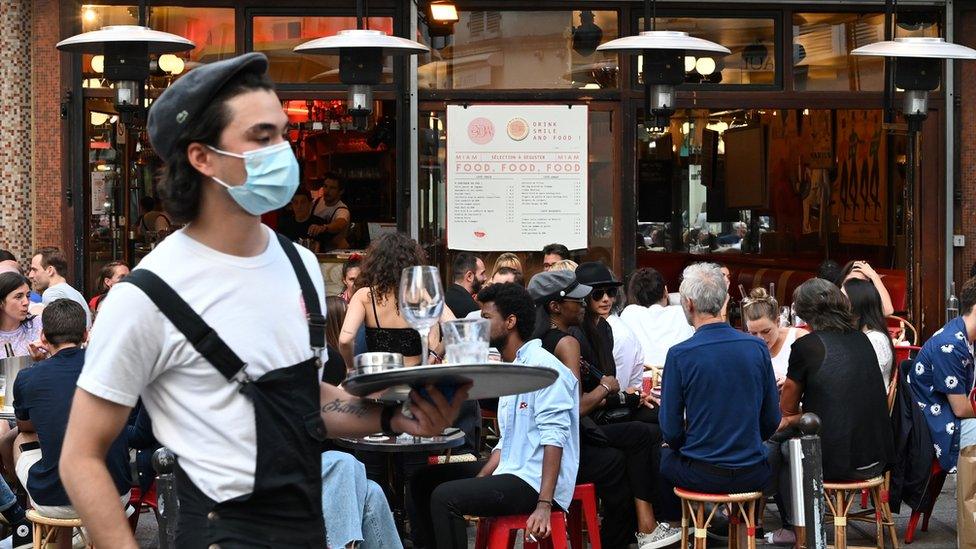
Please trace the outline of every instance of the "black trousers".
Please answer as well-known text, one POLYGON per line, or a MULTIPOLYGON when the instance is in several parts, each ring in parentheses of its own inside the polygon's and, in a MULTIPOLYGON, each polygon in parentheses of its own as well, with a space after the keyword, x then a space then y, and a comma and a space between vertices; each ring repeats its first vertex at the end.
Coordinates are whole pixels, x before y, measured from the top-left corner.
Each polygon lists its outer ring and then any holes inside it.
MULTIPOLYGON (((633 421, 599 426, 608 441, 608 445, 602 446, 584 440, 581 445, 580 462, 577 483, 593 483, 603 506, 604 519, 601 525, 601 544, 608 548, 625 547, 634 541, 634 533, 637 528, 634 498, 656 503, 657 483, 657 450, 660 446, 661 437, 658 425, 633 421)), ((680 507, 675 506, 679 515, 680 507)))
POLYGON ((463 549, 467 547, 467 531, 463 516, 468 515, 487 517, 530 513, 535 510, 539 496, 537 491, 517 476, 506 474, 474 478, 483 466, 484 462, 470 462, 430 466, 416 473, 410 485, 418 517, 414 530, 414 546, 441 549, 463 549))

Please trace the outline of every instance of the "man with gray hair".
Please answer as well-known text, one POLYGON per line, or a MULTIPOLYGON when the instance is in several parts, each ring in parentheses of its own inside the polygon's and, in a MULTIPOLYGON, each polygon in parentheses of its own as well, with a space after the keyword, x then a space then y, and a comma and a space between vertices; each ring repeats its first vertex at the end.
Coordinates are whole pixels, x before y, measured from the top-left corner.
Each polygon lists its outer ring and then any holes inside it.
POLYGON ((686 316, 696 331, 691 338, 671 348, 667 356, 662 385, 660 425, 666 446, 661 452, 661 474, 675 486, 699 492, 726 493, 762 490, 772 475, 762 443, 777 430, 780 419, 778 392, 768 350, 761 340, 737 330, 722 320, 721 313, 728 294, 728 288, 719 266, 711 263, 697 263, 689 266, 684 270, 680 287, 681 303, 686 316))

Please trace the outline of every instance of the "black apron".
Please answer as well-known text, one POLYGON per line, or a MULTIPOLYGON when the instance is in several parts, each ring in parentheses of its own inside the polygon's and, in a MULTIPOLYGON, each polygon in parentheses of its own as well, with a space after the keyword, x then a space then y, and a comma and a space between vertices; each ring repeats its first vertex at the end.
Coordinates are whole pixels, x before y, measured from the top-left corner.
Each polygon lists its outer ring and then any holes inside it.
POLYGON ((307 311, 311 346, 315 353, 312 358, 297 364, 271 371, 254 381, 246 374, 246 365, 169 285, 147 269, 136 269, 124 280, 139 287, 197 350, 231 383, 238 383, 243 394, 252 401, 255 411, 257 451, 254 488, 252 493, 219 503, 207 497, 177 467, 177 485, 180 507, 176 547, 183 549, 218 549, 270 547, 325 548, 325 531, 322 512, 321 483, 321 453, 326 431, 320 415, 320 351, 325 347, 325 324, 315 287, 293 243, 278 234, 279 242, 289 259, 298 278, 307 311))

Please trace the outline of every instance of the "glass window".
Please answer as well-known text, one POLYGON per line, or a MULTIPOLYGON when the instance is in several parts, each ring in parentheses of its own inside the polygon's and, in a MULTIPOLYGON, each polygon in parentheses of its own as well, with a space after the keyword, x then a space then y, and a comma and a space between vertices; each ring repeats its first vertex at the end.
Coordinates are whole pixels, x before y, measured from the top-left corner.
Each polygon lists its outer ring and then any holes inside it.
MULTIPOLYGON (((339 31, 356 28, 356 17, 323 17, 257 16, 252 19, 251 50, 267 54, 270 63, 269 72, 274 81, 280 83, 298 83, 339 84, 339 56, 297 54, 293 51, 294 47, 312 39, 336 35, 339 31)), ((393 34, 393 19, 389 17, 370 17, 367 21, 367 28, 393 34)), ((393 82, 392 58, 388 56, 384 58, 382 82, 393 82)))
POLYGON ((419 57, 418 79, 420 89, 595 89, 617 87, 618 55, 594 51, 598 45, 618 37, 618 17, 616 11, 578 11, 459 11, 459 21, 455 24, 453 35, 446 37, 425 37, 432 49, 431 54, 419 57))
MULTIPOLYGON (((880 13, 795 13, 793 19, 793 65, 795 89, 801 91, 882 91, 884 87, 884 59, 877 57, 850 56, 849 52, 858 47, 884 40, 884 16, 880 13)), ((939 15, 935 12, 907 12, 899 14, 895 37, 919 36, 936 37, 940 35, 939 15)))
MULTIPOLYGON (((196 45, 195 49, 175 55, 180 61, 165 60, 163 68, 169 73, 157 72, 156 76, 172 79, 200 65, 235 56, 235 10, 231 8, 150 7, 148 25, 154 29, 179 35, 192 40, 196 45)), ((108 6, 86 5, 82 9, 82 31, 86 32, 110 25, 138 25, 138 8, 134 6, 108 6)), ((83 66, 87 77, 97 78, 98 71, 93 70, 90 55, 84 55, 83 66)))
MULTIPOLYGON (((741 18, 657 17, 655 27, 659 30, 684 31, 695 37, 718 43, 730 49, 732 53, 724 57, 686 58, 686 83, 693 84, 750 85, 776 85, 777 57, 775 51, 775 20, 771 18, 741 18)), ((644 22, 642 16, 639 20, 639 28, 643 29, 644 22)), ((640 56, 638 56, 638 68, 642 67, 640 56)))

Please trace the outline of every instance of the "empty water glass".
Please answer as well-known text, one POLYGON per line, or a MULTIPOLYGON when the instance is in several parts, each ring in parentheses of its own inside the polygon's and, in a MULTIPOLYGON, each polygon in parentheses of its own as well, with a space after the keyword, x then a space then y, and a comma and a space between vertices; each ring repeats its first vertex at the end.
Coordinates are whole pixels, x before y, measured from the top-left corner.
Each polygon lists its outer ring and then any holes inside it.
POLYGON ((490 323, 485 319, 460 319, 448 321, 442 324, 442 331, 445 344, 445 356, 447 364, 479 364, 484 363, 488 360, 489 338, 490 323))

